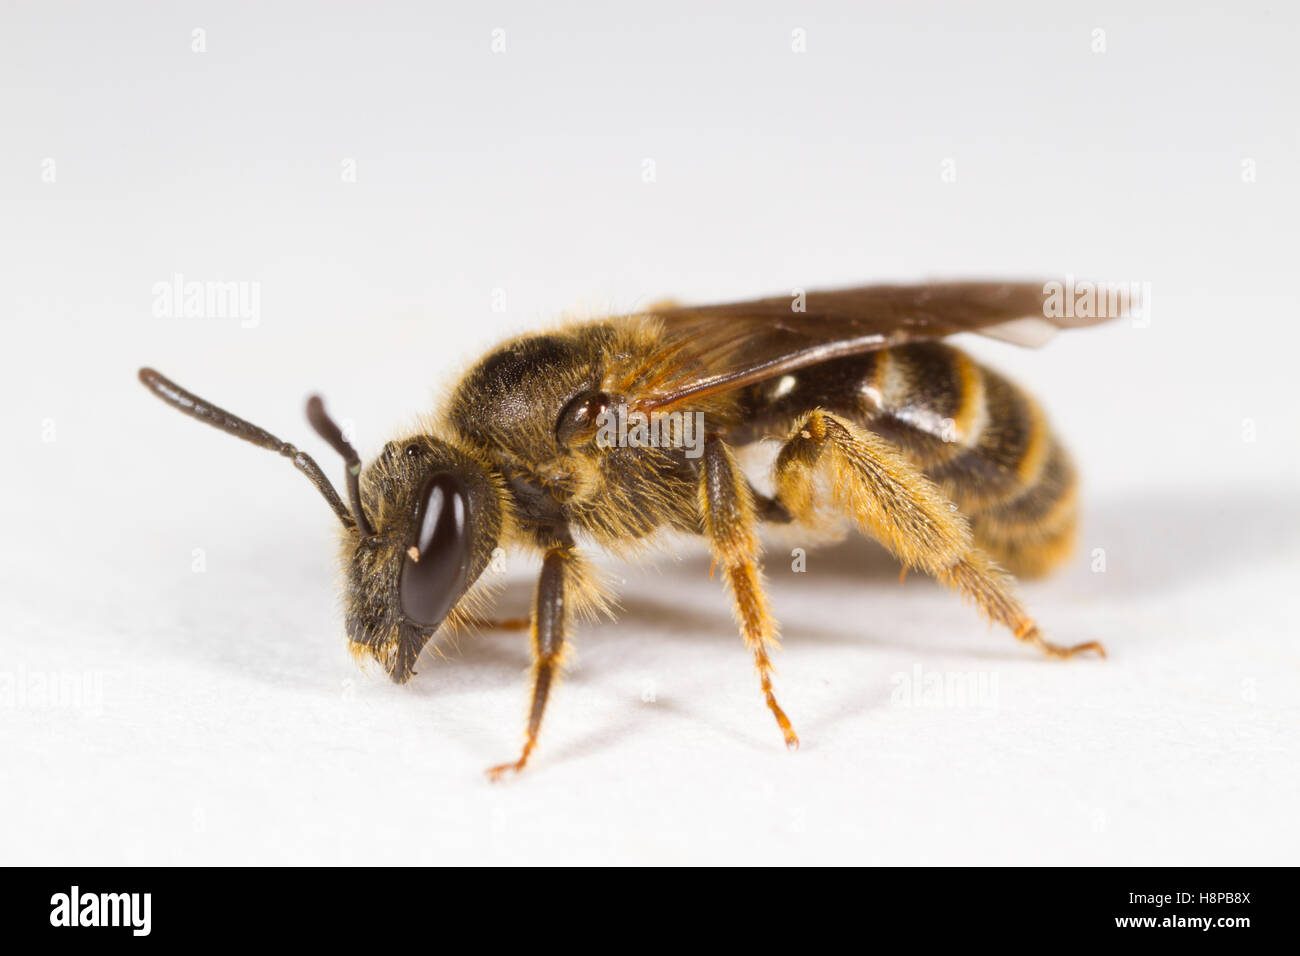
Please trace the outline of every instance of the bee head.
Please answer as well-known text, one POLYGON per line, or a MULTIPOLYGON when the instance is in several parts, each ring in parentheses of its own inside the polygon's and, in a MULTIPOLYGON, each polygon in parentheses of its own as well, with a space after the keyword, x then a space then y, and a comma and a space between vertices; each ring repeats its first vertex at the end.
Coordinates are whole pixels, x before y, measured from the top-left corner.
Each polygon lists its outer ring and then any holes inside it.
POLYGON ((507 499, 504 481, 488 464, 471 453, 432 436, 422 435, 389 444, 364 472, 355 449, 325 411, 319 396, 308 401, 307 416, 316 432, 343 456, 347 471, 347 504, 310 456, 264 430, 182 388, 153 369, 142 368, 138 378, 155 396, 193 418, 290 459, 311 481, 337 515, 343 526, 347 629, 354 654, 379 661, 396 683, 408 680, 420 651, 442 625, 464 623, 469 614, 459 605, 489 563, 501 534, 507 499))
POLYGON ((500 536, 503 517, 504 485, 487 464, 455 446, 426 434, 387 444, 382 453, 359 476, 360 521, 343 532, 347 628, 354 655, 377 660, 396 683, 406 682, 422 649, 444 623, 465 623, 466 613, 460 603, 490 562, 500 536))

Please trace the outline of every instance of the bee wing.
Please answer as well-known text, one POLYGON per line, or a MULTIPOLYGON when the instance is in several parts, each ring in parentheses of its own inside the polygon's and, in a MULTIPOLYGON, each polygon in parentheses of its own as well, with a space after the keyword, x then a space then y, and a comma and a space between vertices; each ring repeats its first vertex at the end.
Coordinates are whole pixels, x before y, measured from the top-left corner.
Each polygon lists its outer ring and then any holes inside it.
POLYGON ((1013 283, 961 282, 912 285, 881 285, 776 297, 713 306, 657 308, 650 313, 662 322, 667 334, 665 350, 645 363, 636 379, 636 406, 642 410, 662 409, 686 399, 741 387, 836 358, 963 332, 975 332, 1030 347, 1042 346, 1058 329, 1095 324, 1122 315, 1134 304, 1127 292, 1099 287, 1088 316, 1076 316, 1062 296, 1059 283, 1013 283))

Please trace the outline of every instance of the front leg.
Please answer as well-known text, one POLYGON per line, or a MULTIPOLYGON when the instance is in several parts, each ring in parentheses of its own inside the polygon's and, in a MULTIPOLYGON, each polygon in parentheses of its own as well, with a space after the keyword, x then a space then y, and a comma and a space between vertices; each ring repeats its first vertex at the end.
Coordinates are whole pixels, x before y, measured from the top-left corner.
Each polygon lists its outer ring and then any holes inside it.
POLYGON ((760 547, 757 531, 757 514, 753 493, 727 445, 719 436, 712 434, 706 437, 699 493, 699 508, 714 564, 720 568, 733 596, 735 611, 743 639, 753 654, 765 699, 781 730, 788 748, 797 749, 798 739, 792 725, 775 698, 771 677, 773 671, 769 651, 778 648, 776 624, 768 606, 758 562, 760 547))
POLYGON ((573 596, 565 592, 575 584, 578 568, 572 545, 566 544, 550 548, 544 557, 531 618, 531 638, 533 657, 533 688, 525 741, 522 752, 517 760, 490 768, 488 772, 493 779, 499 779, 506 771, 521 771, 535 747, 550 689, 558 677, 565 647, 567 628, 573 596))

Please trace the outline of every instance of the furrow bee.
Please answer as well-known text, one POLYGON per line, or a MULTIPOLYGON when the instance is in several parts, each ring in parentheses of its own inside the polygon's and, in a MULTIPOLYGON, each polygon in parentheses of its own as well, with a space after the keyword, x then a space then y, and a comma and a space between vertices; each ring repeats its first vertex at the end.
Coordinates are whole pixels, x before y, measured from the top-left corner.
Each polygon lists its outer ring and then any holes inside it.
POLYGON ((1096 641, 1065 648, 1048 642, 1016 596, 1013 575, 1045 574, 1070 554, 1079 512, 1076 470, 1038 404, 1015 384, 941 340, 957 332, 976 332, 1025 344, 1041 344, 1043 333, 1113 319, 1131 306, 1122 296, 1082 319, 1048 308, 1049 284, 968 282, 866 287, 703 307, 660 304, 641 312, 572 324, 506 341, 467 371, 429 428, 391 440, 366 467, 317 397, 306 405, 310 425, 345 460, 346 502, 309 455, 145 368, 138 378, 159 398, 190 416, 290 459, 323 496, 341 522, 347 638, 357 658, 377 661, 396 683, 406 683, 422 650, 440 631, 502 624, 529 628, 533 660, 531 701, 520 755, 488 771, 495 777, 523 768, 535 749, 546 705, 578 617, 608 608, 609 598, 578 542, 618 553, 641 549, 669 531, 702 537, 729 593, 766 702, 790 749, 799 741, 774 692, 771 657, 777 637, 760 570, 760 525, 781 524, 813 529, 843 520, 884 545, 908 569, 920 569, 974 602, 986 617, 1053 658, 1104 650, 1096 641), (498 548, 529 550, 542 558, 530 616, 500 623, 480 616, 484 572, 498 548), (764 440, 779 442, 769 494, 760 494, 737 461, 737 450, 764 440))

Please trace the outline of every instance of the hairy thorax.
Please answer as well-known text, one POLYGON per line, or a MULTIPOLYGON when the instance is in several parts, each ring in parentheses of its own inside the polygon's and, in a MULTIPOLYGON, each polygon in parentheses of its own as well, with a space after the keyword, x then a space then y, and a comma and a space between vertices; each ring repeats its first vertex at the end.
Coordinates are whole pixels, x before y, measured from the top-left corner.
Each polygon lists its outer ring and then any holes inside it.
POLYGON ((565 326, 551 332, 526 336, 506 342, 471 369, 454 390, 445 423, 460 440, 479 449, 496 462, 511 490, 517 522, 524 538, 544 546, 572 531, 589 535, 611 549, 627 546, 665 527, 688 531, 697 531, 694 502, 698 480, 698 463, 679 447, 622 447, 596 441, 594 423, 590 434, 556 434, 561 417, 587 396, 601 396, 616 407, 650 370, 641 367, 647 357, 657 353, 658 333, 653 321, 630 319, 565 326))

